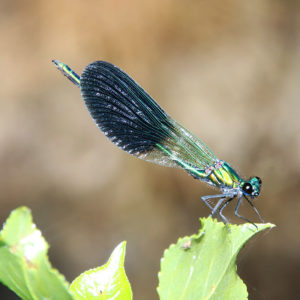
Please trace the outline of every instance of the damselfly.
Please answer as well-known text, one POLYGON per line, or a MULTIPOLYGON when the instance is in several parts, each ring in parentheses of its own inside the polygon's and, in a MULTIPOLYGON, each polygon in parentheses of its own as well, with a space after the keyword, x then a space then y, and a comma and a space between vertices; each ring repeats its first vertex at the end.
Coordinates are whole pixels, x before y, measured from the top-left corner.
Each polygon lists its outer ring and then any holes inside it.
POLYGON ((53 60, 58 69, 70 80, 76 85, 80 87, 82 97, 89 112, 97 125, 112 142, 123 150, 141 159, 169 167, 178 167, 184 169, 192 176, 220 189, 220 194, 204 196, 201 198, 211 211, 211 216, 219 215, 225 224, 229 222, 223 213, 224 209, 233 199, 237 199, 235 210, 235 215, 245 221, 255 224, 238 213, 243 197, 250 204, 263 223, 264 221, 252 201, 259 195, 262 183, 260 177, 251 177, 246 181, 226 162, 218 159, 202 141, 169 116, 135 81, 119 68, 110 63, 102 61, 93 62, 84 69, 83 73, 79 76, 65 64, 56 60, 53 60), (212 205, 212 199, 218 200, 216 205, 212 205))

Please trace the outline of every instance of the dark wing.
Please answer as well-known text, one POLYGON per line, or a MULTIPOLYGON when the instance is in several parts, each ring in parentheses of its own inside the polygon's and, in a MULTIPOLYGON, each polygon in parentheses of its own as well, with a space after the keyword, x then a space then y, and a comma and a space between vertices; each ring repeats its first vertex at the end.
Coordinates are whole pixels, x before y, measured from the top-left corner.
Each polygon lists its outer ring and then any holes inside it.
POLYGON ((149 151, 158 143, 162 141, 168 134, 165 128, 171 126, 168 121, 166 114, 148 94, 134 81, 124 72, 112 64, 102 61, 96 61, 86 67, 81 76, 80 81, 81 94, 91 115, 98 126, 111 141, 124 150, 134 155, 149 151))
POLYGON ((174 167, 182 166, 178 161, 184 161, 199 168, 204 168, 215 163, 216 158, 205 144, 168 116, 156 102, 131 78, 124 72, 117 67, 107 62, 101 61, 96 61, 85 68, 80 78, 80 83, 81 93, 85 103, 92 117, 98 126, 111 141, 119 147, 133 155, 145 160, 164 165, 174 167))

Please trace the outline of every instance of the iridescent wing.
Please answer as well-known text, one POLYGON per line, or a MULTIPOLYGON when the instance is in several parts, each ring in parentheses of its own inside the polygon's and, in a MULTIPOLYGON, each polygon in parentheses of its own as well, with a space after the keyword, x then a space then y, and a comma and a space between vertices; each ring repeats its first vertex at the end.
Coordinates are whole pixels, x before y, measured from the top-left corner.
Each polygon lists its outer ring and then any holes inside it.
POLYGON ((109 63, 101 61, 96 61, 85 68, 80 78, 80 87, 82 96, 90 114, 98 126, 111 141, 122 149, 139 158, 162 165, 172 167, 183 167, 180 162, 184 162, 191 166, 201 169, 205 169, 209 166, 213 166, 217 159, 211 151, 203 142, 174 120, 168 116, 156 102, 131 78, 124 72, 117 67, 109 63))

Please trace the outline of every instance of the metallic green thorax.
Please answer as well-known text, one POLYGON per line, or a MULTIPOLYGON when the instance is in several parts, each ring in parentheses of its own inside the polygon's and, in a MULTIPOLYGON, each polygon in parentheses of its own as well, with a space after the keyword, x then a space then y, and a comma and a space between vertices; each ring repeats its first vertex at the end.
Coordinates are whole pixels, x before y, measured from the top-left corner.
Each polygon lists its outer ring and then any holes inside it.
POLYGON ((211 172, 206 178, 210 183, 218 187, 223 187, 238 188, 243 181, 232 167, 227 163, 223 161, 220 161, 216 163, 214 168, 208 168, 212 170, 211 171, 211 172))
POLYGON ((155 145, 163 152, 171 157, 179 166, 187 171, 191 175, 195 178, 205 181, 214 186, 221 188, 237 188, 244 184, 245 181, 243 180, 229 164, 219 159, 214 165, 215 166, 210 166, 204 169, 202 168, 198 168, 192 165, 185 161, 183 161, 179 158, 176 158, 173 153, 161 144, 155 145))

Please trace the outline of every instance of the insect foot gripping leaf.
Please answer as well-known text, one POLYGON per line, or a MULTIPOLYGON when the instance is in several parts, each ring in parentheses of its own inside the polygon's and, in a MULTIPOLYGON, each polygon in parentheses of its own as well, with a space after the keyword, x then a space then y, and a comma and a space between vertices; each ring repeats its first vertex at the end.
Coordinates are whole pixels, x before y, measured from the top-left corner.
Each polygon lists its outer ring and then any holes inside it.
POLYGON ((38 229, 32 221, 32 217, 29 209, 25 207, 21 207, 14 210, 6 221, 0 234, 0 281, 5 285, 16 293, 20 297, 27 300, 36 299, 60 299, 69 300, 73 299, 68 289, 68 284, 60 273, 51 267, 47 255, 48 245, 38 229))
POLYGON ((161 269, 159 275, 159 285, 157 289, 161 300, 203 300, 244 300, 248 298, 247 288, 243 282, 237 274, 236 258, 240 250, 249 239, 257 233, 265 229, 275 226, 271 224, 257 224, 257 229, 254 229, 252 224, 234 225, 229 224, 230 232, 223 223, 218 222, 210 218, 205 219, 201 219, 202 227, 198 234, 179 239, 177 244, 172 244, 169 248, 165 250, 163 258, 161 260, 161 269))
POLYGON ((81 300, 86 299, 90 300, 94 299, 101 300, 99 299, 108 300, 132 300, 132 294, 130 284, 125 273, 124 266, 124 262, 126 242, 121 242, 114 250, 106 264, 102 266, 85 272, 75 279, 71 285, 71 290, 75 300, 81 300))

